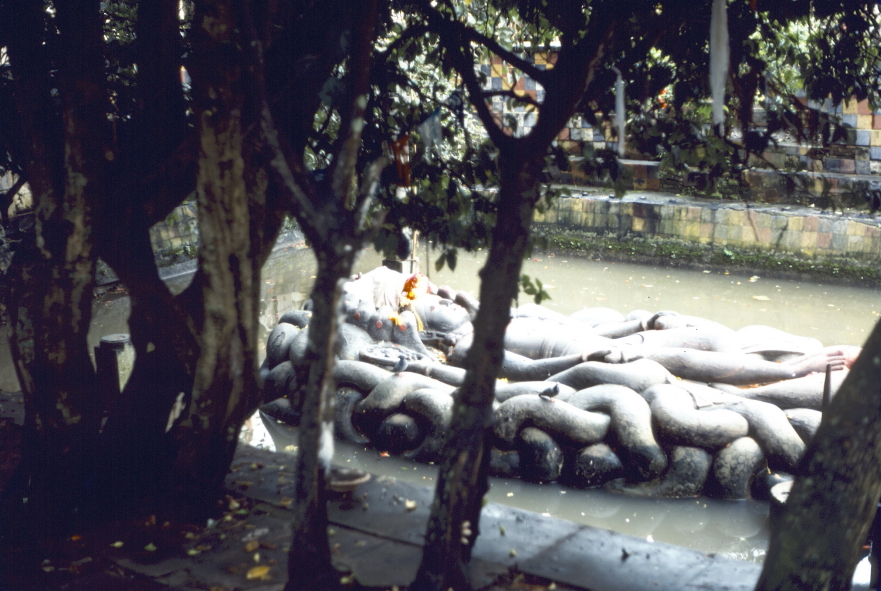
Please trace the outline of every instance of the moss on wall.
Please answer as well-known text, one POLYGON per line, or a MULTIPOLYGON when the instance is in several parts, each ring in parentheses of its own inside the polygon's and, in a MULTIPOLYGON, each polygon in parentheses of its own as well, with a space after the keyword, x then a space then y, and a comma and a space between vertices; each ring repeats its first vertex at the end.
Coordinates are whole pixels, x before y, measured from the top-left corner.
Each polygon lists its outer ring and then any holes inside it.
POLYGON ((561 231, 552 225, 544 225, 543 229, 548 237, 547 250, 557 253, 581 256, 594 259, 688 268, 715 269, 751 274, 760 272, 771 277, 802 279, 824 282, 831 282, 874 287, 881 286, 881 270, 858 261, 842 257, 829 257, 822 259, 809 259, 785 252, 759 251, 728 246, 722 247, 662 238, 625 237, 614 235, 599 235, 595 233, 572 230, 561 231))

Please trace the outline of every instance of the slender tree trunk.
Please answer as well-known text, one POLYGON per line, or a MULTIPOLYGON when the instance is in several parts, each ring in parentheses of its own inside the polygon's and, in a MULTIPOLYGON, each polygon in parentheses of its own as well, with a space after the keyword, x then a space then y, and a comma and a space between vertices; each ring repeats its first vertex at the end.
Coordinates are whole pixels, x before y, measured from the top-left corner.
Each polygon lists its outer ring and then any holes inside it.
POLYGON ((326 481, 334 450, 333 425, 335 387, 333 373, 338 342, 341 284, 351 276, 354 259, 352 255, 338 256, 316 247, 318 268, 311 296, 313 304, 307 352, 309 371, 299 433, 296 475, 296 501, 292 528, 294 536, 289 557, 287 590, 333 589, 339 586, 339 576, 332 567, 327 531, 328 527, 326 481))
POLYGON ((371 61, 376 38, 377 1, 371 0, 343 7, 337 17, 353 24, 347 43, 346 78, 347 94, 331 166, 325 181, 316 185, 305 175, 300 151, 284 156, 270 117, 263 118, 267 138, 278 152, 272 165, 280 180, 290 191, 299 209, 296 214, 317 255, 318 270, 312 294, 313 314, 310 323, 306 359, 309 369, 300 424, 292 542, 288 560, 288 590, 334 589, 340 586, 339 577, 332 567, 327 532, 326 480, 333 456, 333 400, 335 389, 333 377, 340 317, 339 301, 342 283, 349 278, 357 254, 376 232, 383 217, 368 217, 373 194, 387 159, 380 156, 362 171, 360 190, 355 183, 370 90, 371 61))
POLYGON ((469 48, 467 27, 455 19, 448 19, 431 8, 428 13, 430 23, 436 30, 451 62, 462 77, 472 104, 499 154, 500 187, 498 212, 487 263, 481 271, 480 309, 474 324, 474 336, 460 397, 454 404, 450 430, 429 520, 423 557, 412 588, 419 591, 452 588, 458 590, 471 588, 468 567, 478 528, 483 496, 487 489, 488 444, 491 426, 495 379, 501 366, 505 329, 510 319, 510 306, 517 293, 522 260, 527 248, 534 209, 539 197, 540 178, 545 151, 585 96, 617 27, 620 9, 601 3, 591 7, 588 29, 577 39, 565 39, 547 84, 549 90, 541 105, 539 122, 525 138, 512 138, 498 125, 475 72, 474 54, 469 48))
MULTIPOLYGON (((106 234, 116 234, 111 230, 105 233, 104 257, 127 287, 131 298, 131 310, 128 323, 135 354, 135 364, 123 391, 110 409, 107 421, 100 435, 99 462, 103 469, 97 473, 98 519, 120 519, 131 513, 154 514, 158 512, 157 498, 172 458, 170 436, 166 432, 169 412, 179 393, 192 391, 193 371, 199 353, 192 311, 199 309, 199 302, 194 302, 195 287, 174 298, 158 274, 149 237, 149 225, 143 212, 136 209, 118 217, 129 220, 126 235, 116 235, 108 240, 106 234)), ((116 213, 126 208, 125 204, 114 204, 116 213)), ((137 209, 137 203, 128 206, 137 209)))
MULTIPOLYGON (((135 353, 135 364, 124 389, 112 410, 100 437, 99 456, 102 469, 98 473, 98 512, 94 517, 98 521, 119 519, 135 514, 156 514, 160 512, 158 498, 167 479, 168 466, 173 462, 173 439, 166 430, 169 413, 179 394, 192 391, 193 378, 173 344, 174 340, 191 337, 185 324, 169 320, 168 309, 154 299, 132 294, 132 310, 128 322, 135 353)), ((191 358, 195 357, 196 345, 194 341, 191 358)))
POLYGON ((772 530, 768 553, 756 589, 760 591, 781 590, 848 590, 881 493, 881 323, 878 323, 864 345, 864 349, 831 403, 800 464, 799 475, 792 488, 780 526, 772 530))
POLYGON ((518 292, 520 272, 529 237, 529 231, 539 192, 540 161, 534 158, 529 162, 511 158, 500 160, 501 180, 499 212, 487 261, 481 272, 480 308, 474 326, 474 338, 466 364, 467 372, 460 397, 454 404, 450 430, 438 478, 422 561, 412 588, 421 591, 453 588, 459 591, 471 588, 468 566, 473 546, 479 531, 478 527, 483 498, 488 489, 487 470, 495 383, 504 353, 504 333, 510 318, 510 307, 518 292))

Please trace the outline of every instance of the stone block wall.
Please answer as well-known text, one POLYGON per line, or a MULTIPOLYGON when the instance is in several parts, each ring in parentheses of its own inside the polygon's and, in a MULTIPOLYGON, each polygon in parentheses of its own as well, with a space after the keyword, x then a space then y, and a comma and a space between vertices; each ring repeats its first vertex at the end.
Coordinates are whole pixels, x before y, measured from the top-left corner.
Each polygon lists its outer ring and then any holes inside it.
POLYGON ((184 203, 173 211, 165 220, 154 225, 150 230, 151 245, 158 263, 162 265, 170 264, 194 257, 199 241, 199 235, 195 203, 184 203))
POLYGON ((858 101, 850 100, 837 107, 835 113, 839 115, 842 123, 848 128, 846 140, 832 147, 828 154, 822 155, 822 164, 824 171, 846 174, 869 175, 881 175, 881 110, 872 111, 867 100, 858 101))
MULTIPOLYGON (((817 173, 835 173, 853 175, 881 175, 881 110, 873 111, 867 100, 858 101, 854 99, 844 102, 836 107, 801 98, 801 102, 812 110, 824 110, 832 114, 845 129, 844 138, 826 146, 809 146, 790 143, 781 143, 777 146, 770 146, 761 159, 755 159, 754 163, 759 166, 767 166, 764 160, 777 167, 796 169, 817 173)), ((756 110, 756 123, 763 126, 763 112, 756 110)))
POLYGON ((589 196, 561 198, 543 213, 536 213, 535 222, 559 227, 621 237, 670 238, 722 247, 729 246, 745 249, 784 252, 811 258, 845 257, 868 262, 881 260, 881 225, 874 220, 815 211, 809 208, 747 207, 743 205, 683 199, 675 202, 628 197, 623 200, 589 196))
MULTIPOLYGON (((538 103, 544 102, 545 91, 539 83, 527 76, 519 75, 498 56, 493 56, 490 64, 479 65, 479 71, 485 76, 484 91, 510 91, 519 96, 528 96, 538 103)), ((610 123, 593 128, 582 116, 574 116, 557 136, 557 143, 565 150, 574 154, 580 154, 584 144, 589 142, 597 149, 617 149, 610 123)), ((499 114, 510 134, 518 137, 528 134, 538 121, 538 111, 530 105, 508 105, 504 96, 492 96, 491 101, 492 109, 499 114)), ((522 58, 536 66, 540 70, 551 70, 558 59, 555 50, 521 54, 522 58)))
MULTIPOLYGON (((867 100, 849 100, 836 107, 827 106, 827 110, 832 113, 845 128, 845 137, 835 143, 823 146, 815 146, 781 143, 768 149, 760 158, 754 156, 750 163, 756 167, 747 172, 746 180, 751 188, 751 198, 770 203, 777 202, 792 194, 814 197, 832 197, 831 206, 861 206, 867 193, 881 195, 881 110, 872 111, 867 100), (769 164, 787 172, 785 177, 769 168, 769 164)), ((823 105, 800 98, 810 108, 819 110, 823 105)))
POLYGON ((629 182, 629 186, 635 190, 659 191, 661 189, 660 182, 660 164, 657 162, 633 160, 619 160, 625 171, 624 173, 629 182))
POLYGON ((803 197, 811 201, 822 199, 821 206, 827 208, 862 207, 869 196, 873 194, 881 196, 881 176, 852 175, 824 172, 789 172, 784 175, 772 170, 752 169, 745 172, 745 178, 750 188, 750 196, 752 200, 765 203, 794 202, 804 201, 803 197))

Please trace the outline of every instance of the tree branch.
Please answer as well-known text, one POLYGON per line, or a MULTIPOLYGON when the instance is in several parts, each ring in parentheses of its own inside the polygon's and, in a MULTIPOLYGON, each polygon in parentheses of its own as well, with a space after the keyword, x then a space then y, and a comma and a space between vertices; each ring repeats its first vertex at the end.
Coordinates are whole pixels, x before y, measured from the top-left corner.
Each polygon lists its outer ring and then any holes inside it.
POLYGON ((520 95, 516 94, 513 90, 504 90, 500 91, 487 91, 482 93, 482 97, 486 97, 501 96, 508 97, 519 102, 522 102, 537 107, 541 107, 541 103, 538 102, 529 95, 528 94, 520 95))
POLYGON ((370 68, 375 37, 375 23, 377 7, 377 0, 359 2, 355 15, 355 37, 350 54, 349 78, 350 82, 349 94, 351 111, 342 119, 340 126, 340 136, 334 160, 329 171, 334 199, 343 199, 347 210, 355 210, 358 206, 355 200, 349 201, 350 186, 361 145, 361 138, 364 125, 364 117, 370 89, 370 68))
POLYGON ((287 155, 293 151, 285 149, 274 121, 267 97, 264 73, 265 65, 262 44, 258 37, 251 15, 246 2, 236 3, 239 8, 239 19, 242 24, 247 67, 253 83, 251 87, 251 102, 256 105, 260 114, 260 127, 270 152, 270 167, 280 185, 288 191, 293 202, 292 213, 302 222, 301 227, 311 241, 324 239, 323 233, 313 229, 318 218, 317 209, 310 196, 315 191, 306 192, 302 187, 309 187, 308 176, 300 161, 287 155))
POLYGON ((386 60, 392 51, 403 45, 403 43, 430 32, 430 28, 426 25, 420 24, 407 27, 398 38, 391 42, 385 50, 376 54, 377 61, 386 60))
POLYGON ((384 220, 387 209, 377 212, 370 224, 366 226, 366 221, 370 205, 378 187, 381 174, 384 168, 391 162, 387 156, 381 156, 372 162, 364 173, 359 195, 356 201, 357 206, 354 211, 356 223, 355 228, 359 230, 358 240, 363 243, 372 240, 384 220))
POLYGON ((21 174, 10 189, 2 194, 3 201, 0 205, 0 223, 4 219, 4 214, 12 203, 13 199, 26 182, 26 175, 21 174))
POLYGON ((440 37, 441 44, 449 53, 454 66, 462 77, 472 103, 492 142, 499 150, 506 151, 512 148, 516 140, 506 135, 496 123, 496 119, 488 105, 480 98, 483 92, 475 71, 475 64, 472 56, 466 54, 467 49, 470 45, 465 38, 463 25, 445 18, 424 0, 423 7, 434 29, 441 32, 440 37))
POLYGON ((550 82, 549 70, 541 70, 536 68, 534 64, 520 57, 516 54, 500 45, 497 41, 461 24, 457 22, 462 28, 467 39, 472 42, 482 45, 500 57, 509 64, 520 70, 526 75, 535 80, 546 87, 550 82))
MULTIPOLYGON (((551 81, 548 70, 540 70, 533 64, 500 44, 494 39, 466 26, 454 19, 443 19, 452 27, 458 27, 460 34, 469 42, 481 45, 500 57, 506 62, 546 87, 551 81)), ((448 3, 451 13, 455 15, 453 6, 448 3)))
POLYGON ((137 111, 135 119, 137 130, 135 142, 132 146, 133 154, 127 154, 123 160, 138 164, 138 168, 149 168, 162 157, 172 151, 180 142, 185 126, 185 107, 183 90, 180 78, 180 68, 182 61, 180 49, 180 28, 177 0, 158 0, 139 4, 137 19, 137 111))
POLYGON ((617 28, 619 18, 615 8, 602 4, 591 12, 587 30, 581 39, 571 44, 564 43, 554 69, 550 70, 550 85, 557 90, 546 95, 546 99, 542 105, 541 116, 533 130, 524 140, 539 146, 547 146, 565 124, 593 81, 607 51, 612 44, 617 28))
POLYGON ((157 288, 146 286, 154 274, 158 278, 148 238, 135 237, 138 232, 146 237, 150 227, 163 220, 195 190, 197 144, 198 140, 194 130, 190 130, 178 147, 156 165, 144 171, 135 171, 119 179, 108 195, 104 205, 106 212, 98 221, 96 230, 99 234, 98 247, 98 256, 105 260, 132 290, 139 286, 148 293, 157 288))
POLYGON ((9 5, 3 13, 5 21, 17 23, 8 28, 8 51, 15 87, 15 104, 22 135, 24 136, 22 157, 23 165, 35 199, 34 206, 36 214, 42 208, 51 209, 57 193, 61 192, 60 168, 62 151, 58 131, 59 123, 50 104, 51 93, 47 49, 42 32, 47 28, 44 19, 45 13, 41 2, 33 1, 13 14, 9 5))

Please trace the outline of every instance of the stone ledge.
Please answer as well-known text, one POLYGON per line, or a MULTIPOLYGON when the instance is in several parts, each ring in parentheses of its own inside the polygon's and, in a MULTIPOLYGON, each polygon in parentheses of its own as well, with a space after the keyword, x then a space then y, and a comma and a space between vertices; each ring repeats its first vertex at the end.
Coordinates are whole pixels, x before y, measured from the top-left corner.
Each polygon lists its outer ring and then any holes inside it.
POLYGON ((881 225, 878 218, 852 213, 828 212, 809 207, 763 205, 705 200, 660 193, 630 193, 622 199, 582 192, 579 196, 559 198, 545 213, 536 213, 534 221, 558 228, 619 237, 679 239, 708 245, 788 254, 809 259, 847 258, 866 263, 876 263, 881 257, 881 225))

